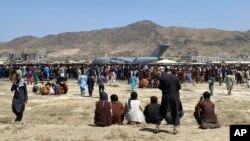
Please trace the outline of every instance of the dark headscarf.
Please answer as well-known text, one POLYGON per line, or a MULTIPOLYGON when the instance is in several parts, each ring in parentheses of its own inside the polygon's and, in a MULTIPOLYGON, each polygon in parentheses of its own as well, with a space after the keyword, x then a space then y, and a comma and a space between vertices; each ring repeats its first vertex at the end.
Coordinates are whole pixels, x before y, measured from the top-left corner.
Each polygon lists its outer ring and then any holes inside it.
POLYGON ((100 100, 108 100, 108 94, 105 92, 101 92, 100 95, 100 100))
POLYGON ((131 108, 131 100, 137 100, 137 92, 134 91, 131 93, 131 97, 128 102, 129 108, 131 108))

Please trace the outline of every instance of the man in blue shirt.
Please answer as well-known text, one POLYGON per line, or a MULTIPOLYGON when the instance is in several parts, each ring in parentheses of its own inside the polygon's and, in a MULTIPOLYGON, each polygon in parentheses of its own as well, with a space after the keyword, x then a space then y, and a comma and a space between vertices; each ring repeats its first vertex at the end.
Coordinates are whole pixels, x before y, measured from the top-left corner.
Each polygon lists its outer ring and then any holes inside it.
POLYGON ((86 95, 85 94, 86 87, 87 83, 86 85, 87 82, 87 78, 86 75, 85 75, 82 73, 81 72, 78 82, 80 86, 80 91, 82 96, 86 95))

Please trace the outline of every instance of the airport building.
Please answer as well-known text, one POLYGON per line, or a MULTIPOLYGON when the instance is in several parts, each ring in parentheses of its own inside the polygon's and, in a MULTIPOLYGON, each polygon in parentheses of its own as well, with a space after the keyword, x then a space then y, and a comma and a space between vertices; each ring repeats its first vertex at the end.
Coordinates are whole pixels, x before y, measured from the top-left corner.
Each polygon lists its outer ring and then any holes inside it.
POLYGON ((11 53, 13 54, 9 54, 9 62, 14 63, 22 63, 27 62, 25 63, 35 62, 39 63, 47 60, 47 56, 45 54, 29 53, 11 53))

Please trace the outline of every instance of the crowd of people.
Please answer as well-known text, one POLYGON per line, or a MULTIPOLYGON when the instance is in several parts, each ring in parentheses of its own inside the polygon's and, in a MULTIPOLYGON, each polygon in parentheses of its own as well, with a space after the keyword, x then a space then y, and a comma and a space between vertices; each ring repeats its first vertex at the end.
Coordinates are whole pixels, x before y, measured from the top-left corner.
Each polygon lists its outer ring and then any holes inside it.
POLYGON ((88 89, 89 96, 93 96, 94 86, 96 82, 99 87, 99 92, 100 100, 96 102, 94 122, 97 126, 109 126, 113 124, 121 124, 126 118, 128 124, 139 124, 145 121, 148 123, 156 124, 155 132, 159 132, 159 128, 162 120, 165 119, 168 124, 174 124, 173 133, 177 133, 177 127, 180 123, 180 118, 182 118, 184 114, 180 97, 179 91, 181 88, 181 83, 201 83, 206 82, 208 83, 210 92, 206 91, 200 99, 195 109, 194 116, 198 124, 202 129, 211 128, 216 128, 220 127, 215 112, 214 113, 215 106, 210 98, 214 93, 213 91, 214 83, 218 82, 219 86, 225 83, 228 91, 228 95, 232 94, 233 85, 236 83, 242 85, 246 83, 249 88, 249 67, 221 66, 161 66, 139 65, 100 65, 90 66, 86 65, 82 66, 66 66, 62 65, 54 66, 42 65, 44 66, 0 66, 0 78, 9 78, 13 83, 11 90, 15 92, 12 109, 17 116, 16 121, 21 121, 24 109, 28 99, 26 84, 23 79, 25 78, 28 86, 34 84, 33 88, 33 92, 45 95, 55 95, 66 94, 68 90, 68 86, 66 82, 69 79, 74 79, 78 80, 80 93, 83 97, 88 89), (109 85, 116 85, 116 80, 126 80, 130 86, 132 91, 130 99, 127 100, 124 105, 118 100, 118 97, 115 93, 110 96, 111 102, 108 101, 108 95, 105 91, 105 83, 109 85), (143 109, 135 91, 137 84, 139 88, 159 88, 162 92, 161 104, 157 103, 158 99, 154 96, 151 97, 151 102, 143 109), (56 83, 49 83, 54 79, 56 83), (44 81, 48 82, 43 85, 44 81))
POLYGON ((241 85, 246 84, 250 88, 250 83, 249 66, 210 66, 206 65, 200 66, 191 66, 187 65, 177 66, 165 66, 143 65, 41 65, 35 66, 31 65, 23 66, 9 66, 0 66, 0 78, 9 78, 12 82, 18 73, 23 79, 27 80, 27 85, 34 85, 34 92, 46 95, 51 94, 66 94, 68 90, 66 80, 72 79, 77 80, 80 86, 80 91, 83 96, 86 94, 85 90, 88 89, 89 96, 93 96, 92 95, 94 88, 94 84, 97 83, 99 87, 99 92, 104 91, 105 83, 112 85, 116 85, 116 80, 127 80, 130 85, 132 91, 137 87, 142 88, 158 88, 158 78, 168 69, 172 69, 179 79, 181 83, 201 83, 208 82, 209 90, 212 96, 214 93, 214 85, 217 81, 220 86, 224 83, 226 84, 228 92, 228 96, 232 94, 233 85, 237 84, 241 85), (48 85, 44 85, 43 81, 52 81, 55 80, 54 83, 45 83, 48 85))
MULTIPOLYGON (((155 95, 150 98, 150 104, 147 104, 145 108, 141 107, 141 102, 137 97, 137 93, 134 91, 132 91, 129 99, 125 102, 124 106, 118 101, 118 97, 115 93, 110 96, 111 102, 108 101, 108 94, 103 91, 100 94, 100 100, 96 102, 96 107, 95 112, 94 123, 98 126, 109 126, 113 124, 122 124, 125 117, 127 124, 139 124, 143 122, 149 123, 156 124, 155 132, 157 133, 160 131, 159 128, 162 120, 165 119, 166 122, 173 125, 173 134, 178 133, 177 128, 180 124, 180 120, 184 114, 180 97, 179 91, 181 88, 181 84, 178 77, 173 70, 167 70, 159 80, 159 88, 162 92, 161 104, 158 104, 158 99, 155 95)), ((215 113, 215 106, 210 99, 210 94, 207 90, 200 99, 195 109, 194 116, 198 124, 202 129, 213 128, 219 128, 220 126, 217 117, 215 113)))
POLYGON ((44 82, 39 82, 41 83, 35 82, 34 84, 32 90, 34 93, 44 95, 56 95, 67 94, 68 90, 68 84, 66 82, 66 78, 62 77, 59 77, 57 81, 55 82, 57 83, 51 83, 48 81, 44 86, 44 82))
POLYGON ((106 83, 109 83, 109 85, 115 84, 115 80, 128 80, 128 83, 130 83, 130 77, 135 76, 140 88, 157 88, 157 77, 163 73, 166 69, 170 69, 174 70, 177 75, 182 83, 195 81, 196 83, 200 83, 209 81, 209 78, 212 77, 221 85, 231 70, 233 77, 237 84, 242 84, 246 83, 249 87, 249 79, 250 79, 248 66, 224 66, 220 65, 216 66, 209 65, 197 66, 183 65, 179 66, 149 65, 25 65, 27 66, 16 65, 14 66, 8 65, 6 66, 0 66, 0 78, 4 78, 9 77, 11 81, 14 79, 16 74, 20 74, 22 78, 26 77, 29 85, 37 81, 52 80, 58 78, 59 76, 64 77, 68 79, 78 79, 80 74, 90 75, 88 74, 93 71, 95 77, 103 75, 106 83))

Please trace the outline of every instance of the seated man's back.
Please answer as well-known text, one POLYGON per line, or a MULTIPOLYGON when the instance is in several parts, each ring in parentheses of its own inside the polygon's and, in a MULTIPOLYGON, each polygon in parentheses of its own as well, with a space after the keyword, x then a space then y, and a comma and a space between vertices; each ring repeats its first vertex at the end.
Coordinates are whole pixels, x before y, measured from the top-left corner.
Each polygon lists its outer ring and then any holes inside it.
POLYGON ((210 93, 208 92, 204 92, 203 97, 201 97, 201 98, 197 105, 196 104, 194 115, 198 124, 201 126, 199 127, 203 129, 212 128, 219 128, 220 126, 220 124, 218 122, 217 115, 216 117, 215 111, 215 107, 214 103, 210 100, 210 93))
POLYGON ((106 92, 101 92, 100 95, 100 100, 96 102, 96 106, 94 120, 95 125, 104 127, 105 126, 110 126, 112 124, 111 109, 111 104, 112 103, 108 102, 108 97, 106 92))
POLYGON ((218 121, 217 122, 217 117, 216 117, 214 109, 215 107, 213 102, 209 99, 207 99, 203 100, 203 101, 199 103, 199 106, 201 110, 201 119, 206 122, 211 123, 217 123, 218 121))
POLYGON ((112 116, 112 124, 117 124, 115 123, 121 124, 123 122, 124 118, 123 111, 123 107, 122 103, 118 101, 118 96, 116 94, 112 94, 111 96, 112 112, 113 113, 112 116))
POLYGON ((143 79, 140 80, 139 84, 139 88, 147 88, 148 82, 147 80, 143 78, 143 79))
POLYGON ((157 103, 158 100, 157 97, 153 96, 151 98, 151 103, 146 106, 144 112, 143 112, 145 116, 146 121, 147 123, 151 123, 155 124, 161 121, 161 118, 159 112, 160 108, 160 104, 157 103))

